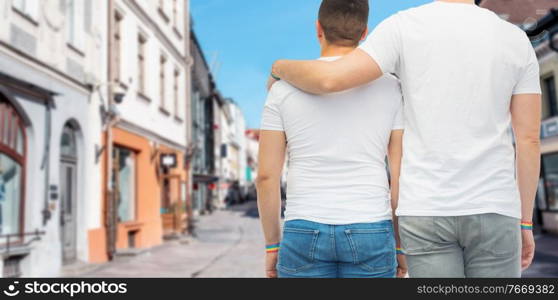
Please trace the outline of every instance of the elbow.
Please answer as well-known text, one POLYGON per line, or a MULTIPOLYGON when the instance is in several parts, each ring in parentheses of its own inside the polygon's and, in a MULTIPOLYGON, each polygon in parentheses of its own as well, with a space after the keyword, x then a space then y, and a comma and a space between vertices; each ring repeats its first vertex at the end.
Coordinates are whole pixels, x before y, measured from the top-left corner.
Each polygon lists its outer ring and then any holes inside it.
POLYGON ((267 187, 276 181, 274 177, 274 176, 269 175, 265 174, 259 174, 255 181, 256 187, 259 190, 263 189, 267 187))
POLYGON ((536 147, 540 147, 541 145, 541 140, 540 135, 532 135, 528 136, 518 137, 517 141, 516 142, 518 146, 536 147))
POLYGON ((325 94, 339 92, 342 90, 339 83, 337 79, 330 77, 326 77, 321 80, 320 90, 325 94))

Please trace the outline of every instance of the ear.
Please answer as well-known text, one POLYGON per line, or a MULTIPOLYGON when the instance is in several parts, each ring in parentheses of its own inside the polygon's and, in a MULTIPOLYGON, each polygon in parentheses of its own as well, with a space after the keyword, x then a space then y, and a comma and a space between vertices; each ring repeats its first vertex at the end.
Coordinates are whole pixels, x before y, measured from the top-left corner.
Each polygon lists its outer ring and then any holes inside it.
POLYGON ((316 21, 316 30, 318 39, 322 40, 325 36, 323 28, 320 23, 319 21, 320 20, 316 21))
POLYGON ((367 38, 369 31, 369 29, 368 26, 361 37, 361 41, 363 41, 367 38))

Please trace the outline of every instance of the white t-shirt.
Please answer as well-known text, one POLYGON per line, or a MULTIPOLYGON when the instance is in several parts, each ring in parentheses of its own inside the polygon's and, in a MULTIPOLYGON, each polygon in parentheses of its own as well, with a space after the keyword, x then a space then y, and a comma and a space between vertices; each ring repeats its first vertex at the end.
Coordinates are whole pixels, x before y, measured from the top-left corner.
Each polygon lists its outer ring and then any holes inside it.
POLYGON ((392 130, 403 129, 402 102, 400 87, 397 79, 390 75, 386 75, 375 82, 361 87, 340 93, 322 96, 311 95, 303 92, 283 81, 277 82, 270 91, 263 113, 261 130, 285 131, 288 144, 287 199, 286 220, 304 220, 333 225, 376 222, 391 219, 390 197, 385 158, 392 130))
POLYGON ((389 18, 379 25, 360 48, 366 52, 376 61, 385 73, 394 73, 400 78, 405 102, 404 114, 406 123, 398 215, 407 216, 457 216, 492 213, 520 218, 520 199, 515 176, 515 155, 510 128, 511 124, 510 104, 513 94, 540 94, 539 67, 534 50, 525 33, 519 28, 501 19, 491 11, 469 4, 436 2, 401 12, 389 18))

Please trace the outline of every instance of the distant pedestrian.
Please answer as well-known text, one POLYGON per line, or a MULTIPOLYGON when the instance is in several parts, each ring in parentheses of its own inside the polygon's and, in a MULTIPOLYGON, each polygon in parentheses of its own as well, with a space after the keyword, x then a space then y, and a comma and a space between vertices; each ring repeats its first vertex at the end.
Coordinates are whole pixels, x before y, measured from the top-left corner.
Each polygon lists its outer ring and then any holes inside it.
MULTIPOLYGON (((397 240, 392 219, 392 206, 396 207, 403 131, 402 98, 398 80, 389 74, 376 81, 351 90, 333 95, 319 96, 304 93, 284 81, 276 83, 270 91, 265 108, 261 127, 258 184, 258 203, 267 245, 266 271, 269 277, 365 278, 406 276, 405 257, 396 254, 397 240), (285 217, 286 221, 282 237, 280 228, 281 192, 281 175, 286 151, 289 160, 285 217), (392 187, 390 194, 385 158, 388 153, 392 187)), ((366 36, 369 11, 368 0, 324 0, 320 9, 317 33, 322 50, 320 61, 335 61, 354 50, 366 36)))

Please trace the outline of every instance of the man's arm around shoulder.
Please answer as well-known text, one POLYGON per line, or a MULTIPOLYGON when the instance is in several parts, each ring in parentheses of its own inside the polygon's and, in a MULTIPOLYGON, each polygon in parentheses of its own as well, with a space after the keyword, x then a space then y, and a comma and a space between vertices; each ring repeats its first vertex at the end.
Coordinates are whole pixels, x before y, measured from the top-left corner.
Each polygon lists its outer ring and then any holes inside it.
MULTIPOLYGON (((371 56, 361 49, 357 49, 338 60, 329 62, 316 60, 308 61, 282 60, 276 61, 272 68, 272 74, 277 77, 308 93, 315 94, 325 94, 338 92, 360 86, 375 80, 383 75, 383 73, 380 67, 371 56)), ((272 80, 268 86, 274 84, 272 80)))

